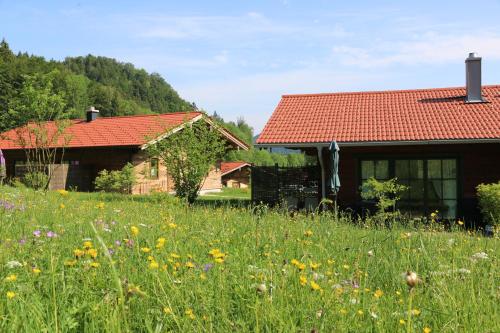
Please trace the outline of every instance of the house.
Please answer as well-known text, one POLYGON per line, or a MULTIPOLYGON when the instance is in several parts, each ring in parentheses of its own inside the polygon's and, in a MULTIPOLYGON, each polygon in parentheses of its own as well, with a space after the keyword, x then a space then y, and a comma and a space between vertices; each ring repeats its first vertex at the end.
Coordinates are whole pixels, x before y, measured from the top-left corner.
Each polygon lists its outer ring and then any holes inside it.
POLYGON ((414 217, 425 215, 438 209, 442 217, 451 219, 462 217, 478 219, 476 188, 478 184, 500 181, 500 85, 481 86, 481 58, 472 52, 466 60, 466 87, 452 88, 293 95, 284 95, 257 141, 257 147, 266 148, 279 147, 298 148, 309 154, 316 154, 321 168, 321 197, 333 197, 327 181, 331 175, 329 144, 335 140, 340 147, 340 163, 339 170, 341 187, 337 196, 340 206, 359 210, 365 205, 360 196, 360 185, 371 176, 383 181, 397 176, 399 182, 409 186, 409 190, 403 195, 399 208, 414 217))
MULTIPOLYGON (((248 149, 248 145, 223 128, 215 125, 209 117, 200 112, 185 112, 150 115, 127 116, 117 117, 97 117, 99 111, 92 108, 87 111, 86 119, 72 120, 69 126, 65 130, 65 134, 70 140, 64 144, 58 143, 61 149, 64 145, 63 163, 54 166, 54 170, 49 189, 68 189, 75 188, 81 191, 90 191, 94 189, 93 183, 100 170, 119 170, 128 163, 133 164, 137 182, 132 189, 132 194, 145 194, 155 191, 170 192, 174 190, 172 179, 163 163, 155 158, 150 158, 144 150, 148 145, 169 135, 174 135, 188 124, 196 122, 204 122, 209 126, 217 129, 230 148, 239 149, 248 149)), ((20 129, 13 129, 0 135, 0 148, 4 154, 6 162, 7 177, 22 177, 25 171, 26 155, 17 138, 20 129)), ((201 192, 216 191, 222 188, 221 172, 220 167, 214 166, 205 180, 201 192)), ((56 127, 53 122, 47 122, 48 132, 54 131, 56 127)))
POLYGON ((222 183, 225 187, 234 188, 248 188, 250 183, 250 169, 251 165, 249 163, 240 161, 233 162, 222 162, 221 165, 222 183))

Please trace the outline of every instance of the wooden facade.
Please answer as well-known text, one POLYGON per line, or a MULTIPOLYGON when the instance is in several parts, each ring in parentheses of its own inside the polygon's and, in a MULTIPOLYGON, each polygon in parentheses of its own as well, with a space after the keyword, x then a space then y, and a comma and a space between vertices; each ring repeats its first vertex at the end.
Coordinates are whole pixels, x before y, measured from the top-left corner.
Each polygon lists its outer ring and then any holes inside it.
MULTIPOLYGON (((71 189, 81 191, 94 191, 94 181, 100 171, 105 169, 109 171, 122 169, 127 163, 131 163, 134 167, 136 182, 132 189, 132 194, 148 194, 154 192, 174 192, 173 181, 166 168, 160 161, 158 165, 158 173, 157 177, 151 177, 151 160, 145 152, 135 147, 113 147, 111 148, 74 148, 66 149, 63 156, 63 164, 52 165, 53 174, 49 188, 53 190, 62 189, 71 189)), ((5 150, 7 178, 21 177, 23 172, 22 163, 27 159, 23 150, 5 150)), ((214 166, 203 183, 202 192, 213 191, 219 191, 222 187, 220 168, 214 166)))
POLYGON ((229 188, 248 188, 250 184, 250 166, 246 165, 234 171, 229 173, 222 176, 222 181, 223 185, 229 188))
MULTIPOLYGON (((361 170, 361 161, 366 160, 425 160, 448 159, 457 161, 457 188, 456 192, 457 206, 456 217, 465 218, 471 220, 480 220, 476 193, 476 186, 482 183, 491 183, 500 181, 500 143, 473 143, 471 144, 433 144, 411 145, 397 145, 389 146, 385 145, 371 146, 340 146, 340 161, 339 170, 341 186, 338 196, 338 202, 341 207, 353 209, 358 212, 363 206, 360 194, 360 187, 362 183, 361 170)), ((328 148, 323 148, 323 159, 327 180, 330 176, 328 173, 331 168, 328 148)), ((430 214, 430 209, 424 205, 420 210, 422 214, 430 214)), ((327 196, 332 197, 331 189, 326 187, 327 196)))

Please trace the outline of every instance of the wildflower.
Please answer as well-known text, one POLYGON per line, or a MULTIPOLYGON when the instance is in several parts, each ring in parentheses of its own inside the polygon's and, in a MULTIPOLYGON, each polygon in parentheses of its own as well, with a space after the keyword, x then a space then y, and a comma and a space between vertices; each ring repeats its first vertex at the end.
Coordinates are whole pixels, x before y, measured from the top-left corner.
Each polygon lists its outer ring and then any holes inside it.
POLYGON ((458 224, 462 226, 463 224, 464 226, 464 222, 462 220, 458 220, 457 223, 458 224))
POLYGON ((96 206, 97 209, 104 209, 105 205, 104 202, 99 202, 96 206))
POLYGON ((411 311, 411 315, 416 316, 420 315, 421 311, 418 309, 412 309, 411 311))
POLYGON ((57 237, 57 234, 56 233, 52 231, 48 231, 46 235, 49 239, 50 238, 57 237))
POLYGON ((14 260, 11 261, 7 262, 5 266, 10 269, 17 268, 17 267, 21 267, 24 265, 18 261, 14 260))
POLYGON ((377 289, 374 294, 374 297, 379 298, 381 298, 383 296, 384 292, 382 290, 378 289, 377 289))
POLYGON ((217 258, 213 260, 215 261, 215 262, 220 264, 224 263, 224 259, 222 258, 217 258))
POLYGON ((83 248, 87 250, 93 247, 93 245, 91 241, 84 241, 83 246, 83 248))
POLYGON ((399 322, 400 325, 405 325, 406 323, 404 319, 400 319, 399 322))
POLYGON ((177 224, 176 224, 172 222, 168 224, 168 227, 172 229, 173 229, 177 228, 177 224))
POLYGON ((367 253, 368 256, 371 257, 375 254, 374 253, 373 250, 369 250, 367 253))
POLYGON ((318 263, 310 263, 310 267, 313 271, 314 270, 320 267, 322 265, 318 263))
POLYGON ((256 289, 258 293, 265 293, 267 291, 267 287, 265 283, 262 283, 257 285, 256 289))
POLYGON ((65 207, 64 203, 61 203, 60 205, 60 209, 64 209, 65 207))
POLYGON ((74 255, 77 259, 81 257, 82 257, 85 253, 86 252, 80 249, 74 249, 73 252, 74 255))
POLYGON ((64 262, 64 265, 67 266, 72 267, 76 265, 77 261, 75 260, 68 260, 64 262))
POLYGON ((95 268, 97 268, 101 265, 97 262, 92 262, 90 265, 90 267, 95 268))
POLYGON ((151 269, 158 269, 159 267, 158 261, 157 263, 155 260, 154 260, 150 262, 149 267, 151 269))
POLYGON ((131 226, 130 229, 133 236, 137 236, 139 233, 139 228, 138 228, 135 226, 131 226))
POLYGON ((12 291, 7 291, 6 296, 8 299, 13 299, 16 295, 16 293, 12 291))
POLYGON ((327 262, 329 265, 333 265, 335 262, 336 261, 332 259, 328 259, 327 262))
POLYGON ((35 267, 36 268, 32 268, 32 272, 36 275, 40 274, 41 272, 41 270, 40 269, 35 267))
POLYGON ((320 285, 313 281, 310 282, 311 289, 317 291, 317 290, 321 290, 321 289, 320 285))
POLYGON ((184 265, 188 268, 193 268, 196 266, 190 261, 189 261, 184 265))
POLYGON ((403 275, 408 286, 411 288, 415 287, 418 284, 422 282, 421 280, 415 272, 407 271, 407 272, 403 274, 403 275))
POLYGON ((302 286, 305 286, 307 283, 307 278, 305 276, 301 275, 299 278, 299 281, 302 286))
POLYGON ((98 253, 96 249, 90 249, 86 251, 86 255, 87 254, 94 259, 97 257, 98 253))
POLYGON ((165 238, 161 237, 162 238, 158 238, 156 245, 156 248, 159 249, 163 247, 164 247, 166 240, 165 238))
POLYGON ((484 252, 478 252, 480 253, 476 253, 471 256, 471 258, 473 261, 480 260, 487 260, 488 258, 488 254, 484 252))
POLYGON ((299 263, 299 264, 295 266, 301 271, 303 271, 305 268, 307 266, 303 263, 299 263))
POLYGON ((145 253, 149 253, 151 250, 151 249, 147 247, 143 247, 142 249, 141 247, 141 251, 145 253))
POLYGON ((313 232, 310 230, 308 230, 304 232, 304 236, 309 237, 313 235, 313 232))
POLYGON ((177 259, 181 258, 179 257, 181 256, 175 253, 171 253, 170 256, 172 258, 177 259))
POLYGON ((348 270, 350 267, 349 265, 345 264, 343 266, 344 269, 348 270))
POLYGON ((431 333, 432 332, 431 328, 428 327, 424 327, 423 332, 424 333, 431 333))
POLYGON ((209 263, 207 264, 205 264, 203 268, 204 273, 205 272, 208 272, 213 266, 213 264, 209 263))
POLYGON ((185 315, 187 316, 192 320, 194 320, 196 318, 194 314, 192 309, 188 308, 187 310, 186 308, 185 315))
POLYGON ((4 279, 7 282, 15 282, 17 279, 17 275, 13 274, 12 274, 8 276, 4 279))
POLYGON ((33 232, 33 236, 39 238, 41 236, 41 232, 40 230, 36 230, 33 232))
POLYGON ((69 192, 63 189, 61 189, 57 191, 61 196, 67 196, 69 192))
POLYGON ((362 315, 364 314, 363 309, 362 311, 361 309, 357 311, 357 314, 361 316, 362 315))
POLYGON ((163 310, 164 313, 168 315, 171 315, 173 312, 171 308, 169 307, 164 307, 163 310))

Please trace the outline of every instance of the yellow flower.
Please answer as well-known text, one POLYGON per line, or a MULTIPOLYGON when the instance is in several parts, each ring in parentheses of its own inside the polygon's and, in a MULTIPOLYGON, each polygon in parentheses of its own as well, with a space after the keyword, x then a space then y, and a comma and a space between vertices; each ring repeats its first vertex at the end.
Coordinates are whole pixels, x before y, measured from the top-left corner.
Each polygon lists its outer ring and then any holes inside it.
POLYGON ((309 237, 313 235, 313 232, 311 230, 307 230, 304 232, 304 236, 309 237))
POLYGON ((321 290, 321 289, 320 285, 313 281, 311 281, 310 284, 311 288, 316 291, 317 290, 321 290))
POLYGON ((180 258, 180 255, 179 255, 175 253, 171 253, 170 256, 172 258, 176 259, 180 258))
POLYGON ((306 277, 301 275, 299 278, 300 283, 303 287, 304 286, 307 284, 307 279, 306 277))
POLYGON ((67 266, 71 267, 75 265, 76 265, 77 261, 75 260, 68 260, 64 262, 64 265, 67 266))
POLYGON ((93 245, 91 241, 85 241, 83 244, 84 249, 88 250, 89 249, 93 247, 93 245))
POLYGON ((187 310, 186 308, 185 315, 187 316, 191 319, 194 320, 195 318, 195 316, 192 309, 188 308, 187 310))
POLYGON ((7 291, 6 296, 8 299, 13 299, 16 295, 16 293, 12 291, 7 291))
POLYGON ((93 262, 89 265, 93 268, 97 268, 101 265, 97 262, 93 262))
POLYGON ((17 279, 17 275, 13 274, 12 274, 8 276, 4 279, 7 282, 15 282, 17 279))
POLYGON ((149 253, 151 250, 151 249, 147 247, 143 247, 142 249, 141 247, 141 251, 145 253, 149 253))
POLYGON ((35 267, 35 268, 32 269, 32 272, 37 275, 41 273, 41 270, 40 269, 35 267))
POLYGON ((296 259, 292 259, 290 262, 292 265, 297 266, 299 263, 300 262, 296 259))
POLYGON ((310 263, 310 267, 313 271, 314 270, 320 267, 322 265, 318 263, 310 263))
POLYGON ((78 258, 82 257, 85 253, 83 250, 79 249, 75 249, 74 248, 73 253, 76 258, 78 258))
POLYGON ((361 309, 357 311, 357 314, 361 316, 362 315, 364 314, 363 309, 362 311, 361 309))
POLYGON ((329 265, 333 265, 335 262, 336 261, 332 259, 328 259, 327 261, 329 265))
POLYGON ((374 294, 374 297, 379 298, 383 296, 384 292, 382 290, 378 289, 377 289, 374 294))
POLYGON ((193 268, 196 266, 191 262, 190 261, 188 262, 184 265, 188 268, 193 268))
POLYGON ((101 209, 103 209, 105 206, 104 202, 99 202, 96 206, 96 208, 101 209))
POLYGON ((177 224, 176 224, 172 222, 168 224, 168 227, 172 229, 173 229, 177 228, 177 224))
POLYGON ((405 325, 406 324, 405 320, 401 319, 399 321, 400 326, 401 325, 405 325))
POLYGON ((159 266, 158 262, 157 262, 153 260, 153 262, 152 260, 149 264, 149 268, 152 269, 158 269, 159 267, 159 266))
POLYGON ((64 209, 65 207, 65 206, 62 202, 60 205, 60 209, 64 209))
POLYGON ((135 226, 131 226, 131 228, 130 229, 133 236, 137 236, 139 233, 139 228, 138 228, 135 226))
POLYGON ((61 196, 65 196, 68 195, 69 192, 63 189, 61 189, 57 191, 61 196))
POLYGON ((412 315, 416 316, 420 315, 421 311, 418 309, 412 309, 411 312, 412 315))
POLYGON ((172 314, 173 312, 171 308, 169 307, 164 307, 163 310, 164 313, 168 315, 172 314))
POLYGON ((432 332, 431 328, 428 327, 424 327, 423 332, 424 333, 431 333, 432 332))
POLYGON ((162 237, 157 240, 156 248, 158 249, 164 247, 166 240, 166 239, 162 237))
POLYGON ((224 259, 222 258, 217 258, 213 260, 217 263, 221 263, 220 264, 224 263, 224 259))
POLYGON ((297 268, 301 271, 303 271, 305 269, 306 265, 303 263, 299 263, 297 266, 297 268))
POLYGON ((464 222, 460 220, 459 219, 457 223, 460 225, 464 225, 464 222))
POLYGON ((345 264, 343 266, 344 269, 348 270, 350 267, 349 265, 345 264))
POLYGON ((93 249, 88 249, 86 252, 89 256, 95 259, 96 258, 98 254, 97 250, 92 248, 93 249))

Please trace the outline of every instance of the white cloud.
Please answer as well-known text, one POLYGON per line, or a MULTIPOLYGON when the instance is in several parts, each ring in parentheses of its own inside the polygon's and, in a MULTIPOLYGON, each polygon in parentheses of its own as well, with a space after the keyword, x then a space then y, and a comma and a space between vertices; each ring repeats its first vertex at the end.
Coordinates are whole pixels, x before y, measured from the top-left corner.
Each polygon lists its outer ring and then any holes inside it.
POLYGON ((445 35, 441 35, 430 32, 417 36, 410 41, 394 42, 384 42, 364 48, 344 45, 333 48, 333 54, 334 58, 339 60, 342 64, 359 66, 363 68, 389 66, 395 64, 411 65, 428 64, 439 64, 462 61, 466 58, 469 52, 477 52, 482 56, 488 59, 496 60, 500 59, 500 35, 479 33, 475 35, 470 34, 460 35, 449 34, 445 35))

